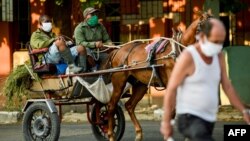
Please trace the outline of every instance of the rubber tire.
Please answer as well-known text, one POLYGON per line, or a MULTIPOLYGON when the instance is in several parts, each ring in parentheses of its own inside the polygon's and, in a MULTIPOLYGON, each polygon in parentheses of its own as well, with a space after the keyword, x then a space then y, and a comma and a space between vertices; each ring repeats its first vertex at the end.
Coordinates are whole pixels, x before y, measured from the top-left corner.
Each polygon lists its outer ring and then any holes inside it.
POLYGON ((30 129, 32 116, 34 112, 38 110, 42 110, 46 112, 50 118, 50 122, 51 126, 50 133, 49 132, 50 137, 47 139, 50 141, 58 141, 58 139, 60 135, 60 120, 58 115, 56 114, 58 113, 51 113, 46 104, 44 103, 38 102, 34 102, 36 103, 31 104, 26 111, 24 115, 22 128, 23 132, 24 138, 25 141, 34 141, 33 137, 31 135, 30 129))
MULTIPOLYGON (((115 110, 115 114, 117 117, 118 121, 117 132, 115 134, 116 141, 120 141, 123 136, 125 129, 125 118, 122 108, 118 105, 115 110)), ((106 141, 109 139, 102 135, 102 134, 98 126, 99 125, 91 124, 93 135, 94 133, 95 138, 99 141, 106 141)), ((94 121, 96 120, 96 106, 94 105, 91 112, 91 120, 94 121)), ((104 105, 102 106, 106 106, 108 105, 104 105)))

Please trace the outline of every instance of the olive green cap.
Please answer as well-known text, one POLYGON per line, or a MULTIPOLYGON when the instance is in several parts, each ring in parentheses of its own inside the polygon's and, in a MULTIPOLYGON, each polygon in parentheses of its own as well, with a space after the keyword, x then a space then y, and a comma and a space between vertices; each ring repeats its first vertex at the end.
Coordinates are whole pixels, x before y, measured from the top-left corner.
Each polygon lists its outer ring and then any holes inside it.
POLYGON ((90 7, 89 7, 85 9, 83 13, 84 18, 86 18, 88 14, 94 13, 95 12, 100 10, 90 7))

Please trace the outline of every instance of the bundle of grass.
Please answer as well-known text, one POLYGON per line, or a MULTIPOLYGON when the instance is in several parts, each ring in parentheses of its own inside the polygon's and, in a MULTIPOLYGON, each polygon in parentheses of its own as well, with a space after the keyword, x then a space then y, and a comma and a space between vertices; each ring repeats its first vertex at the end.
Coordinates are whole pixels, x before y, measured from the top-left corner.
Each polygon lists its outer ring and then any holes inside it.
POLYGON ((28 93, 28 88, 31 82, 31 77, 29 73, 29 72, 25 66, 26 65, 19 65, 10 73, 5 83, 5 85, 3 89, 3 92, 7 98, 6 108, 10 110, 15 109, 15 110, 20 108, 25 97, 27 97, 28 93))

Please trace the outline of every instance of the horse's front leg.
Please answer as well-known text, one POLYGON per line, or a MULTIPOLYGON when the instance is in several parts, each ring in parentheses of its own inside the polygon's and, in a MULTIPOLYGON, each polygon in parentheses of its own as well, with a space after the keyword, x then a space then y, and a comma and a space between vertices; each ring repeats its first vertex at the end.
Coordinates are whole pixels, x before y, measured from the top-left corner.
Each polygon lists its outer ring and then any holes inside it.
POLYGON ((132 91, 132 95, 130 99, 125 103, 126 110, 127 110, 132 122, 133 122, 135 128, 136 134, 136 136, 135 141, 141 141, 143 138, 142 129, 140 124, 136 117, 135 113, 134 112, 135 108, 138 103, 143 97, 147 90, 147 86, 139 82, 139 83, 133 86, 132 91))
POLYGON ((115 118, 114 120, 115 109, 119 101, 122 94, 124 88, 126 84, 126 77, 123 77, 126 75, 118 75, 120 74, 116 75, 115 74, 112 76, 113 90, 113 94, 109 103, 108 104, 108 118, 109 116, 108 123, 108 133, 109 141, 114 141, 116 140, 114 135, 113 128, 114 126, 112 125, 116 122, 114 122, 115 118))
POLYGON ((115 141, 115 137, 113 131, 113 129, 114 125, 113 127, 114 116, 115 104, 116 106, 115 102, 116 103, 114 99, 113 101, 113 96, 112 98, 108 105, 108 118, 109 116, 108 121, 108 135, 109 141, 115 141))

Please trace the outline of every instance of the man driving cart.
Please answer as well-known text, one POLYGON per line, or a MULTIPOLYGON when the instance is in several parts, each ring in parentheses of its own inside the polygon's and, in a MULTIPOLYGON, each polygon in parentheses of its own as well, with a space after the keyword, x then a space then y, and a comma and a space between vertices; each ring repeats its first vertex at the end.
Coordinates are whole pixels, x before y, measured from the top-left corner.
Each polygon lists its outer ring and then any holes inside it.
MULTIPOLYGON (((80 45, 86 48, 87 54, 90 56, 94 56, 93 54, 93 50, 96 49, 102 48, 104 44, 111 45, 113 45, 107 32, 105 27, 98 21, 98 14, 99 10, 91 7, 87 8, 83 11, 84 21, 82 22, 75 28, 74 33, 74 37, 77 45, 80 45)), ((92 63, 94 63, 93 60, 92 63)))

